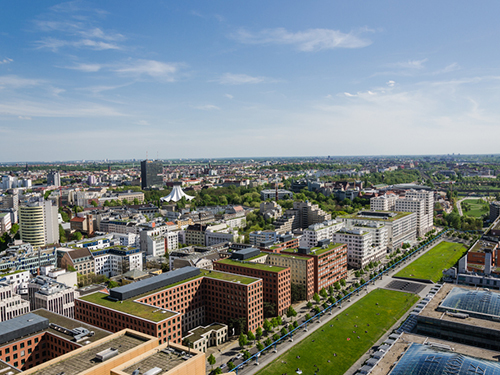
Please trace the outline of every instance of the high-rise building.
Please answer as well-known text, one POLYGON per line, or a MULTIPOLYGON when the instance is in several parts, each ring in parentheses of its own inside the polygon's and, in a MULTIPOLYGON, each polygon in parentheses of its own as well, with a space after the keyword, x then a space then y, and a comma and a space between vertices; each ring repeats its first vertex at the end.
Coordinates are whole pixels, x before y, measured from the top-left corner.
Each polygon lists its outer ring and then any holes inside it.
POLYGON ((52 171, 47 174, 47 185, 49 186, 53 186, 57 187, 61 186, 60 176, 59 172, 52 171))
POLYGON ((144 189, 149 188, 156 185, 163 186, 163 179, 162 175, 163 171, 163 166, 161 161, 157 160, 156 161, 150 160, 141 161, 141 188, 144 189))
POLYGON ((19 207, 19 218, 21 239, 25 242, 29 243, 35 248, 41 247, 47 244, 59 243, 58 211, 56 206, 53 206, 51 201, 36 200, 34 201, 28 202, 19 207))

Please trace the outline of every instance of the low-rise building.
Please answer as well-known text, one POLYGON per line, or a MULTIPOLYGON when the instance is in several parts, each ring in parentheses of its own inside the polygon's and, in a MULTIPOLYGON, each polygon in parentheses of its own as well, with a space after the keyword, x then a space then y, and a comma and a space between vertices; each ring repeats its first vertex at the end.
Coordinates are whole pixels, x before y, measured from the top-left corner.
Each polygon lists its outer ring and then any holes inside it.
POLYGON ((0 274, 0 282, 8 283, 14 286, 14 293, 19 294, 28 294, 28 284, 30 280, 30 275, 29 271, 23 270, 18 270, 16 271, 8 271, 4 273, 0 274))
POLYGON ((333 234, 339 230, 344 226, 342 222, 334 220, 329 220, 324 222, 310 225, 307 229, 304 230, 300 242, 300 246, 309 248, 316 246, 319 241, 326 239, 333 240, 333 234))
POLYGON ((79 274, 84 275, 95 274, 95 263, 94 258, 91 251, 87 248, 80 248, 76 249, 66 248, 57 248, 57 266, 64 269, 77 271, 79 274))

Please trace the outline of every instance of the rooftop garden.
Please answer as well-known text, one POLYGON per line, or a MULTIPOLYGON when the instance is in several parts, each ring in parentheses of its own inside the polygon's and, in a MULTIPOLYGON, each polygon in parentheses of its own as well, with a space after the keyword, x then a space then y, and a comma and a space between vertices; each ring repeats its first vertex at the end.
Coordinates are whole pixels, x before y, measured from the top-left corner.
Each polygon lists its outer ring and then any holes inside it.
POLYGON ((265 264, 246 261, 241 261, 230 259, 224 259, 219 261, 218 262, 218 263, 237 266, 255 269, 266 271, 275 272, 279 272, 286 268, 282 267, 265 264))

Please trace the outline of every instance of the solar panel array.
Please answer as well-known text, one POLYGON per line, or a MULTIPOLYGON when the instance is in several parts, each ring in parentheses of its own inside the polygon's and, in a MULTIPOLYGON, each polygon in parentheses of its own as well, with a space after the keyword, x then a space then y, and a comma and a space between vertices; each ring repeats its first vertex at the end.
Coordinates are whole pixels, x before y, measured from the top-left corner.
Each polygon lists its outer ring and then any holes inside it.
POLYGON ((500 294, 489 290, 474 290, 455 287, 451 291, 443 301, 439 307, 441 310, 467 312, 476 317, 483 318, 500 317, 500 294))
POLYGON ((500 363, 488 360, 477 358, 446 350, 443 350, 432 346, 413 343, 390 373, 390 375, 470 375, 478 374, 500 375, 500 363))

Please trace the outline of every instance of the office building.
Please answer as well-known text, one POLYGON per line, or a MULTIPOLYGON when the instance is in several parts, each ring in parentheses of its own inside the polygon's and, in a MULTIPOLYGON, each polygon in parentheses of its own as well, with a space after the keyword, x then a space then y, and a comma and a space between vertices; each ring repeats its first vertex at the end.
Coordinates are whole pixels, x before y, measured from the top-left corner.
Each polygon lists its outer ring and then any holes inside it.
POLYGON ((290 268, 259 263, 251 262, 256 257, 260 257, 260 250, 253 248, 248 248, 237 251, 233 251, 231 258, 219 260, 213 263, 214 269, 227 272, 261 278, 263 281, 263 301, 274 306, 274 311, 275 315, 283 315, 291 304, 290 283, 291 279, 290 274, 290 268))
POLYGON ((396 201, 399 197, 394 194, 385 194, 380 196, 374 197, 370 199, 370 210, 375 211, 394 211, 396 201))
POLYGON ((2 235, 7 232, 9 232, 12 226, 10 213, 6 212, 0 212, 0 235, 2 235))
POLYGON ((25 270, 31 273, 37 273, 40 268, 46 266, 55 266, 57 263, 56 251, 52 248, 48 250, 34 250, 30 244, 23 243, 12 246, 7 249, 7 254, 3 256, 0 262, 0 272, 5 272, 13 270, 25 270))
POLYGON ((260 192, 262 201, 265 201, 269 199, 274 200, 278 199, 279 200, 288 199, 292 199, 293 197, 293 192, 287 190, 281 189, 276 190, 274 189, 265 189, 260 192))
POLYGON ((333 236, 333 240, 336 242, 347 244, 347 261, 349 266, 356 268, 363 268, 371 262, 375 262, 383 258, 386 253, 386 248, 381 249, 378 247, 373 246, 372 233, 362 228, 356 229, 344 229, 337 232, 333 236))
POLYGON ((82 248, 75 249, 67 248, 57 248, 57 266, 64 269, 72 268, 82 275, 87 275, 95 273, 95 261, 91 251, 87 248, 82 248))
POLYGON ((73 286, 68 286, 62 283, 60 283, 49 277, 38 275, 29 282, 28 287, 28 293, 31 312, 38 309, 44 309, 72 319, 74 318, 74 298, 78 295, 73 286))
POLYGON ((158 161, 149 160, 141 161, 141 189, 145 189, 150 188, 154 186, 163 186, 163 165, 161 161, 157 160, 158 161))
POLYGON ((110 277, 118 276, 126 273, 132 270, 138 270, 142 271, 143 267, 143 253, 140 249, 131 247, 132 248, 125 248, 118 246, 99 250, 95 250, 91 252, 94 259, 95 269, 95 274, 101 274, 110 277))
POLYGON ((13 285, 14 289, 14 293, 19 294, 28 294, 28 283, 30 280, 30 272, 26 270, 18 270, 16 271, 8 271, 4 273, 0 273, 0 282, 7 283, 13 285))
POLYGON ((58 211, 57 206, 53 206, 51 201, 36 200, 24 203, 19 208, 19 220, 21 240, 24 242, 29 243, 35 248, 41 247, 50 244, 54 244, 59 242, 58 211))
POLYGON ((324 222, 310 225, 308 228, 303 231, 303 234, 300 240, 300 247, 305 247, 310 248, 316 246, 319 241, 326 239, 333 240, 333 234, 339 230, 343 227, 343 223, 335 220, 329 220, 324 222))
POLYGON ((489 220, 491 221, 495 221, 500 215, 500 202, 496 201, 490 203, 489 220))
POLYGON ((59 172, 52 171, 47 174, 47 186, 49 186, 60 187, 61 185, 60 175, 59 172))
POLYGON ((6 321, 27 313, 30 311, 30 303, 22 298, 21 296, 15 293, 16 289, 14 285, 6 282, 0 282, 0 322, 4 322, 6 321))

